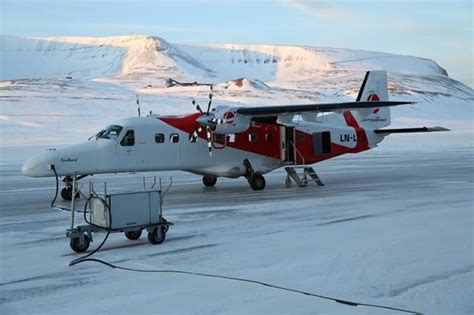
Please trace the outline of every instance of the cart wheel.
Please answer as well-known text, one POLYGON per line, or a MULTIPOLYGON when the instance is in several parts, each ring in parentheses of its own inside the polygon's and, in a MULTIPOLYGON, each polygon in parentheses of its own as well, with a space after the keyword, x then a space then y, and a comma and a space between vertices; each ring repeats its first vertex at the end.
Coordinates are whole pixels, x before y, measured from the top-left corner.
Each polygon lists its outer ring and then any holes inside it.
POLYGON ((169 225, 167 220, 164 218, 162 218, 162 221, 164 225, 162 226, 164 233, 167 233, 169 229, 169 225))
POLYGON ((148 239, 151 244, 160 244, 165 240, 166 234, 162 226, 161 226, 153 228, 154 229, 149 232, 148 233, 148 239))
POLYGON ((137 230, 133 231, 128 231, 124 232, 125 235, 127 239, 132 240, 138 240, 140 237, 142 233, 142 230, 137 230))
POLYGON ((80 244, 80 240, 79 238, 75 238, 70 240, 70 246, 72 250, 78 253, 81 253, 87 250, 90 244, 90 241, 88 236, 86 235, 84 235, 84 244, 82 245, 80 244))

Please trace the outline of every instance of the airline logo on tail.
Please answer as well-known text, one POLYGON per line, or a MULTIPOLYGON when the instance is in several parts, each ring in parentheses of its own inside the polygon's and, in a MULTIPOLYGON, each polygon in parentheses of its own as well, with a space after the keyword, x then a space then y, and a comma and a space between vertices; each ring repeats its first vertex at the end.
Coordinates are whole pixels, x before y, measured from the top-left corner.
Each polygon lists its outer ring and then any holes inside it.
MULTIPOLYGON (((369 95, 367 101, 380 101, 380 99, 377 94, 373 93, 369 95)), ((376 108, 373 110, 373 114, 375 114, 379 112, 380 108, 376 108)))

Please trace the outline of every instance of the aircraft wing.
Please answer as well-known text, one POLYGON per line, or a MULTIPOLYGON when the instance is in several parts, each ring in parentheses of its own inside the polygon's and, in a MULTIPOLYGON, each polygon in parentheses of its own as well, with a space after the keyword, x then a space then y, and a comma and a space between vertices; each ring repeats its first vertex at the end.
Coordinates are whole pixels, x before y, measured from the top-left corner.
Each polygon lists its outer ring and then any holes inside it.
POLYGON ((377 108, 394 106, 410 104, 414 104, 414 102, 399 101, 366 101, 362 102, 329 103, 314 104, 292 105, 265 106, 249 107, 242 107, 237 109, 236 113, 243 115, 262 117, 276 116, 282 114, 300 114, 306 112, 326 112, 350 110, 369 108, 377 108))

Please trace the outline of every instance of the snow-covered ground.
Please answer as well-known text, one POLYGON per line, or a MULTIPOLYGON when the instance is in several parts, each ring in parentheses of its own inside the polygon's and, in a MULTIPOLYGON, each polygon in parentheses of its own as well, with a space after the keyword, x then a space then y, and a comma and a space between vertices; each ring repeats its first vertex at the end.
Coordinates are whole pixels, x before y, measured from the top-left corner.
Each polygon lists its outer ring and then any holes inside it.
MULTIPOLYGON (((418 105, 394 108, 392 116, 394 126, 442 125, 454 130, 446 133, 389 136, 376 150, 326 161, 316 166, 326 187, 283 188, 284 174, 278 170, 267 175, 267 188, 261 192, 252 191, 243 179, 220 179, 215 189, 204 189, 198 176, 177 172, 156 174, 165 177, 173 176, 175 183, 165 203, 166 217, 175 223, 163 245, 152 246, 146 240, 128 241, 121 235, 113 234, 97 257, 123 266, 144 269, 176 269, 241 277, 358 302, 379 304, 432 314, 472 314, 474 289, 473 214, 474 171, 473 90, 449 77, 435 61, 415 57, 347 49, 258 45, 191 46, 171 44, 158 37, 136 35, 105 38, 64 37, 60 38, 34 38, 0 37, 0 238, 0 310, 2 314, 173 313, 399 314, 393 311, 350 306, 255 285, 182 275, 126 272, 88 263, 67 267, 68 262, 78 256, 70 251, 64 231, 68 226, 69 214, 48 209, 55 182, 51 179, 32 179, 21 176, 20 169, 25 160, 50 146, 82 141, 113 120, 136 113, 135 94, 139 94, 143 112, 177 114, 192 111, 191 96, 204 104, 209 87, 165 87, 165 80, 170 77, 179 81, 215 83, 215 104, 289 104, 354 100, 366 70, 384 69, 389 71, 390 99, 418 101, 418 105)), ((141 183, 140 175, 94 176, 96 183, 105 180, 120 188, 137 188, 141 183)))
MULTIPOLYGON (((284 172, 277 171, 267 175, 267 188, 261 192, 252 191, 244 180, 220 179, 215 189, 204 189, 198 176, 181 173, 160 173, 163 179, 173 175, 175 184, 165 202, 165 217, 175 223, 163 244, 151 246, 144 237, 134 242, 126 240, 123 235, 113 234, 97 257, 122 266, 143 269, 175 269, 247 278, 277 285, 360 302, 379 304, 433 314, 470 314, 474 313, 473 217, 474 162, 472 145, 447 134, 404 136, 387 139, 387 146, 366 153, 338 158, 317 165, 326 187, 284 188, 284 172), (427 142, 426 146, 416 147, 420 143, 427 142)), ((250 284, 176 274, 140 273, 110 269, 102 265, 86 263, 71 267, 66 264, 79 255, 71 253, 64 231, 69 226, 69 214, 48 209, 54 189, 54 179, 32 179, 21 176, 19 169, 25 158, 45 149, 41 147, 3 147, 0 183, 0 239, 1 243, 0 308, 6 314, 166 313, 206 314, 213 313, 358 314, 402 314, 397 312, 350 306, 250 284)), ((95 176, 94 181, 110 180, 109 186, 136 189, 141 185, 140 175, 95 176)), ((92 249, 104 236, 99 234, 92 249)))

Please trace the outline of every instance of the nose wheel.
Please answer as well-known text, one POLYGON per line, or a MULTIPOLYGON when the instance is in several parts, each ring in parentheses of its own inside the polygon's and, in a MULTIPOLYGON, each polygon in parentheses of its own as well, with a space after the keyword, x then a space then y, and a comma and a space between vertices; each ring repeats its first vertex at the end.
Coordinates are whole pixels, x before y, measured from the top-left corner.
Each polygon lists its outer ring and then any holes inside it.
MULTIPOLYGON (((65 182, 65 186, 61 191, 61 196, 63 200, 70 201, 72 200, 72 181, 73 183, 72 177, 68 176, 65 176, 63 180, 64 184, 65 182)), ((78 190, 75 195, 75 197, 77 200, 80 196, 80 194, 78 190)), ((77 180, 81 179, 87 176, 88 175, 82 175, 77 177, 77 180)))
MULTIPOLYGON (((61 196, 64 200, 69 201, 73 200, 72 199, 72 187, 64 187, 61 191, 61 196)), ((78 199, 80 195, 78 191, 77 193, 76 191, 75 198, 78 199)))

